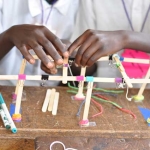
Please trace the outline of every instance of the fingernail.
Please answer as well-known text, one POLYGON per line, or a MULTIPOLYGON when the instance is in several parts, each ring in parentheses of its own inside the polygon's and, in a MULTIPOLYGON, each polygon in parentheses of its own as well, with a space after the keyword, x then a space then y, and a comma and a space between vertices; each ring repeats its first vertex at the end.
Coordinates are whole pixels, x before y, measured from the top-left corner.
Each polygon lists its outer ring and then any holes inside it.
POLYGON ((47 65, 48 68, 52 68, 53 66, 53 64, 49 62, 47 65))
POLYGON ((61 59, 57 60, 57 64, 60 65, 64 64, 63 63, 63 61, 64 60, 61 59))
POLYGON ((51 74, 56 74, 57 73, 57 69, 53 69, 52 71, 51 69, 51 74))
POLYGON ((64 57, 68 57, 69 55, 69 53, 68 52, 64 52, 63 56, 64 54, 64 57))
POLYGON ((30 59, 29 61, 32 65, 33 63, 34 65, 35 61, 34 59, 30 59))

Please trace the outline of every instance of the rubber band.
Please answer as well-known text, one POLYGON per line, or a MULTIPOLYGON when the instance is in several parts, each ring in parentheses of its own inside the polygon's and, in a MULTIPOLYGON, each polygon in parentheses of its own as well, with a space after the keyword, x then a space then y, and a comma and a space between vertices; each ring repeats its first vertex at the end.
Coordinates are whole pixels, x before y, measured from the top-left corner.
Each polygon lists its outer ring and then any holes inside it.
POLYGON ((62 145, 64 150, 76 150, 78 149, 70 148, 66 148, 64 144, 62 142, 58 141, 53 141, 55 142, 52 142, 50 146, 50 150, 52 150, 52 146, 55 144, 61 144, 62 145))
POLYGON ((63 67, 69 67, 69 64, 63 64, 63 67))

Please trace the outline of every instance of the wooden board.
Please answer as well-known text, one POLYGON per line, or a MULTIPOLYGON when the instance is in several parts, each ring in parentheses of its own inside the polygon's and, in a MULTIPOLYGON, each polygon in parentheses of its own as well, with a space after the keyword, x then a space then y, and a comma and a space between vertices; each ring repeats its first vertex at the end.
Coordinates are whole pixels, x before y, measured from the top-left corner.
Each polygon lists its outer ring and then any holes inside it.
MULTIPOLYGON (((49 150, 50 144, 55 141, 60 141, 64 143, 66 148, 73 148, 79 150, 148 150, 149 148, 149 139, 137 139, 137 140, 130 138, 131 139, 127 139, 121 138, 123 139, 108 138, 92 137, 93 138, 87 137, 39 137, 35 139, 35 146, 36 150, 49 150)), ((52 148, 52 150, 64 150, 60 144, 55 144, 52 148)))
MULTIPOLYGON (((15 123, 18 129, 17 134, 13 134, 9 131, 4 128, 0 118, 0 139, 5 137, 10 138, 20 138, 33 139, 40 136, 51 136, 51 135, 60 137, 69 136, 75 137, 76 136, 96 137, 105 138, 131 138, 131 137, 136 139, 141 138, 150 138, 150 127, 148 127, 143 118, 137 107, 142 106, 150 109, 150 100, 149 102, 150 95, 150 91, 146 90, 144 93, 145 98, 144 102, 140 103, 135 103, 134 101, 130 102, 125 99, 125 93, 120 95, 116 98, 109 96, 110 100, 114 101, 126 108, 134 112, 137 116, 137 120, 135 120, 129 115, 120 111, 110 104, 101 103, 104 109, 103 115, 89 120, 91 121, 95 121, 97 125, 96 127, 92 127, 84 128, 79 127, 78 122, 83 118, 82 113, 79 119, 76 116, 77 111, 81 102, 79 101, 75 101, 71 100, 71 94, 65 93, 68 88, 62 87, 57 87, 56 91, 60 93, 60 97, 58 111, 57 115, 53 116, 50 112, 43 113, 41 110, 43 102, 45 97, 46 91, 49 87, 25 87, 24 90, 26 92, 27 100, 22 102, 22 121, 19 123, 15 123)), ((11 102, 11 93, 15 91, 15 87, 6 87, 0 86, 0 90, 7 104, 8 108, 11 102)), ((99 111, 95 106, 91 105, 90 110, 89 116, 91 116, 99 111)), ((130 89, 129 94, 133 95, 137 94, 138 90, 130 89)), ((82 111, 83 114, 83 108, 82 111)))

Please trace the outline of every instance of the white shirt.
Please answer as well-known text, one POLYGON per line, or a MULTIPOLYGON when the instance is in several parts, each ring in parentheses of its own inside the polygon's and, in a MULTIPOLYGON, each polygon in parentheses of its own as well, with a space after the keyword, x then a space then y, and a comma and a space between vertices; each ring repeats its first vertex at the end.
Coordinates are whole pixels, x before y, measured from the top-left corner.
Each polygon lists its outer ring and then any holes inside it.
MULTIPOLYGON (((123 5, 121 0, 80 0, 80 5, 77 17, 75 29, 72 38, 71 42, 72 41, 82 34, 85 30, 89 29, 93 29, 106 31, 121 30, 131 30, 127 17, 124 10, 123 5)), ((133 26, 135 31, 140 31, 144 18, 150 4, 150 0, 124 0, 126 5, 127 10, 131 20, 133 26)), ((120 72, 115 68, 114 69, 108 66, 108 62, 98 62, 98 66, 97 75, 95 76, 102 77, 117 77, 121 76, 120 72)), ((150 33, 150 11, 143 31, 143 32, 150 33)), ((99 87, 114 87, 115 85, 116 84, 98 83, 99 87)))
MULTIPOLYGON (((0 32, 7 30, 9 28, 14 25, 21 24, 42 24, 42 7, 40 1, 41 0, 0 0, 0 32)), ((46 25, 55 35, 61 39, 65 39, 69 40, 73 31, 74 27, 74 23, 78 6, 78 0, 60 0, 54 4, 51 14, 48 21, 46 25)), ((0 61, 0 74, 3 75, 16 75, 19 73, 19 69, 21 64, 22 58, 20 51, 15 48, 14 48, 1 60, 0 61)), ((40 61, 37 61, 35 65, 31 65, 28 63, 25 70, 25 74, 30 75, 37 75, 44 74, 44 73, 40 68, 40 61)), ((44 25, 45 23, 49 12, 51 8, 51 4, 50 6, 45 0, 42 0, 44 12, 44 25)), ((1 81, 0 79, 0 85, 15 85, 17 81, 1 81)), ((40 82, 36 81, 35 82, 27 81, 24 83, 27 85, 40 85, 40 82)), ((55 82, 49 81, 50 85, 53 86, 58 84, 58 82, 55 82)))

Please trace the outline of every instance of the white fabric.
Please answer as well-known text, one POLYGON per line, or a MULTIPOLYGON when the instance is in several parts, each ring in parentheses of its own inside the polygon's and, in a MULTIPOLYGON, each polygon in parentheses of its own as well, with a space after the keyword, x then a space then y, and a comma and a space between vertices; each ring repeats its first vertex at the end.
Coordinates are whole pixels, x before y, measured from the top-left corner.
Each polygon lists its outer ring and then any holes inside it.
MULTIPOLYGON (((42 16, 42 6, 41 8, 40 0, 0 0, 0 32, 1 32, 8 29, 9 28, 14 25, 21 24, 42 24, 41 20, 42 16)), ((67 39, 69 40, 74 27, 74 23, 78 6, 78 0, 58 0, 60 1, 56 2, 53 8, 50 16, 46 26, 55 34, 61 39, 67 39)), ((3 75, 16 75, 19 73, 19 69, 21 64, 22 57, 20 52, 15 48, 14 48, 1 60, 0 61, 0 74, 3 75)), ((25 74, 29 75, 36 75, 43 74, 45 73, 41 71, 40 67, 40 63, 38 60, 34 66, 29 64, 27 66, 25 72, 25 74)), ((45 0, 42 0, 44 8, 44 24, 46 20, 51 7, 45 0)), ((15 85, 17 81, 0 81, 0 85, 15 85)), ((40 83, 36 81, 37 82, 26 81, 25 84, 28 85, 40 85, 40 83)), ((49 81, 50 85, 53 86, 59 84, 56 82, 49 81)))
MULTIPOLYGON (((80 0, 80 7, 77 16, 76 24, 74 32, 72 36, 71 41, 75 40, 78 36, 88 29, 93 29, 106 31, 121 30, 131 30, 130 26, 125 13, 122 2, 121 0, 80 0)), ((150 0, 124 0, 126 5, 127 10, 131 19, 131 21, 134 27, 135 31, 140 31, 144 18, 149 6, 150 2, 150 0)), ((114 69, 108 66, 108 62, 98 62, 98 68, 96 76, 103 77, 117 77, 121 76, 120 72, 115 68, 114 69)), ((143 31, 143 32, 147 32, 150 33, 150 12, 143 31)), ((100 83, 98 87, 113 87, 116 85, 112 84, 108 84, 104 83, 104 84, 100 83)))

